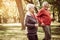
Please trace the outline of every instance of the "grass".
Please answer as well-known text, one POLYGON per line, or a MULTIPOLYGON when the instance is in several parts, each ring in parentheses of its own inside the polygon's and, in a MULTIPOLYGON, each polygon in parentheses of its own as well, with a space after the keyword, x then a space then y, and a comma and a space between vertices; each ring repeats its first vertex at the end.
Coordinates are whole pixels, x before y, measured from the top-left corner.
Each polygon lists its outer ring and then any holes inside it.
MULTIPOLYGON (((12 27, 8 26, 3 26, 5 27, 1 26, 0 25, 0 29, 2 28, 4 29, 0 30, 0 37, 1 40, 28 40, 26 33, 26 31, 25 30, 21 30, 21 27, 16 27, 18 26, 13 27, 12 25, 12 27)), ((42 40, 43 36, 45 35, 43 34, 38 31, 38 34, 39 40, 42 40)))
MULTIPOLYGON (((0 30, 0 39, 5 40, 28 40, 26 33, 26 31, 25 30, 21 30, 21 27, 15 26, 16 27, 11 26, 13 27, 8 26, 2 27, 4 26, 0 26, 0 29, 3 28, 3 30, 0 30)), ((44 33, 42 27, 39 27, 38 30, 38 36, 39 40, 42 40, 44 37, 44 33)), ((55 30, 53 29, 57 27, 56 26, 52 26, 53 31, 52 29, 52 32, 55 32, 53 30, 55 30)))

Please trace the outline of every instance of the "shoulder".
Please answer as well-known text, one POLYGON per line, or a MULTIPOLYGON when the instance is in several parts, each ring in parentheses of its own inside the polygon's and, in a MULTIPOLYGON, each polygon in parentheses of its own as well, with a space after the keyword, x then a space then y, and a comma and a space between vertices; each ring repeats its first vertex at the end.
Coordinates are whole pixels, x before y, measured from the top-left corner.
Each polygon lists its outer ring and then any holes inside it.
POLYGON ((45 11, 44 8, 42 8, 38 11, 45 11))
POLYGON ((27 19, 29 19, 31 16, 29 12, 26 12, 25 17, 27 19))
POLYGON ((28 12, 30 11, 26 12, 25 16, 31 16, 30 12, 28 12))
POLYGON ((46 11, 42 8, 37 12, 40 13, 44 13, 46 11))

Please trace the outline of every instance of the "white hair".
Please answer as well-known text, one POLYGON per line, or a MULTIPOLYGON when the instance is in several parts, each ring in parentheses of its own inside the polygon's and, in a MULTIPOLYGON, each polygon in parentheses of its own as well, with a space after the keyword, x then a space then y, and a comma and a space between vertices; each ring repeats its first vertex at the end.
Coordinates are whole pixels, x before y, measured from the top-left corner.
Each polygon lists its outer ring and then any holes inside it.
POLYGON ((42 7, 46 6, 48 3, 47 1, 46 1, 42 3, 42 7))
POLYGON ((32 8, 36 7, 32 4, 27 4, 26 8, 27 12, 30 8, 34 7, 32 8))

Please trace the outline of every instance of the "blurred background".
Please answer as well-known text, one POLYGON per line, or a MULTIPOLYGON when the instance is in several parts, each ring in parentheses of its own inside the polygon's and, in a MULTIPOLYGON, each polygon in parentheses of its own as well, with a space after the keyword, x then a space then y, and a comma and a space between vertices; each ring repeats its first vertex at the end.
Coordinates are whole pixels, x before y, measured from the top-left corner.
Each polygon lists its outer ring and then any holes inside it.
MULTIPOLYGON (((26 36, 26 30, 23 30, 27 27, 24 26, 24 18, 26 11, 26 5, 29 3, 31 3, 35 5, 36 14, 38 10, 39 11, 40 8, 41 10, 42 4, 43 2, 46 1, 48 2, 50 7, 49 6, 49 10, 51 13, 51 17, 55 19, 56 20, 53 20, 51 24, 51 28, 52 32, 51 30, 52 34, 52 40, 60 40, 60 0, 4 0, 0 0, 0 40, 28 40, 26 36)), ((39 26, 38 30, 38 34, 39 40, 42 40, 44 36, 44 33, 41 27, 39 26)))

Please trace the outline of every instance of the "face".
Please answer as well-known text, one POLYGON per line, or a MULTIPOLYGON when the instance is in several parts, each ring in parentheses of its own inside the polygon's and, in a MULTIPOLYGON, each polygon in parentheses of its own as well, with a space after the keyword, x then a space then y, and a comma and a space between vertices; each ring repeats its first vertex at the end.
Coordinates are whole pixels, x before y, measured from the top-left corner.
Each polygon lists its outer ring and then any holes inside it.
POLYGON ((34 7, 32 7, 31 9, 30 7, 30 12, 34 13, 34 7))
POLYGON ((44 7, 49 8, 49 4, 45 4, 47 5, 44 7))

